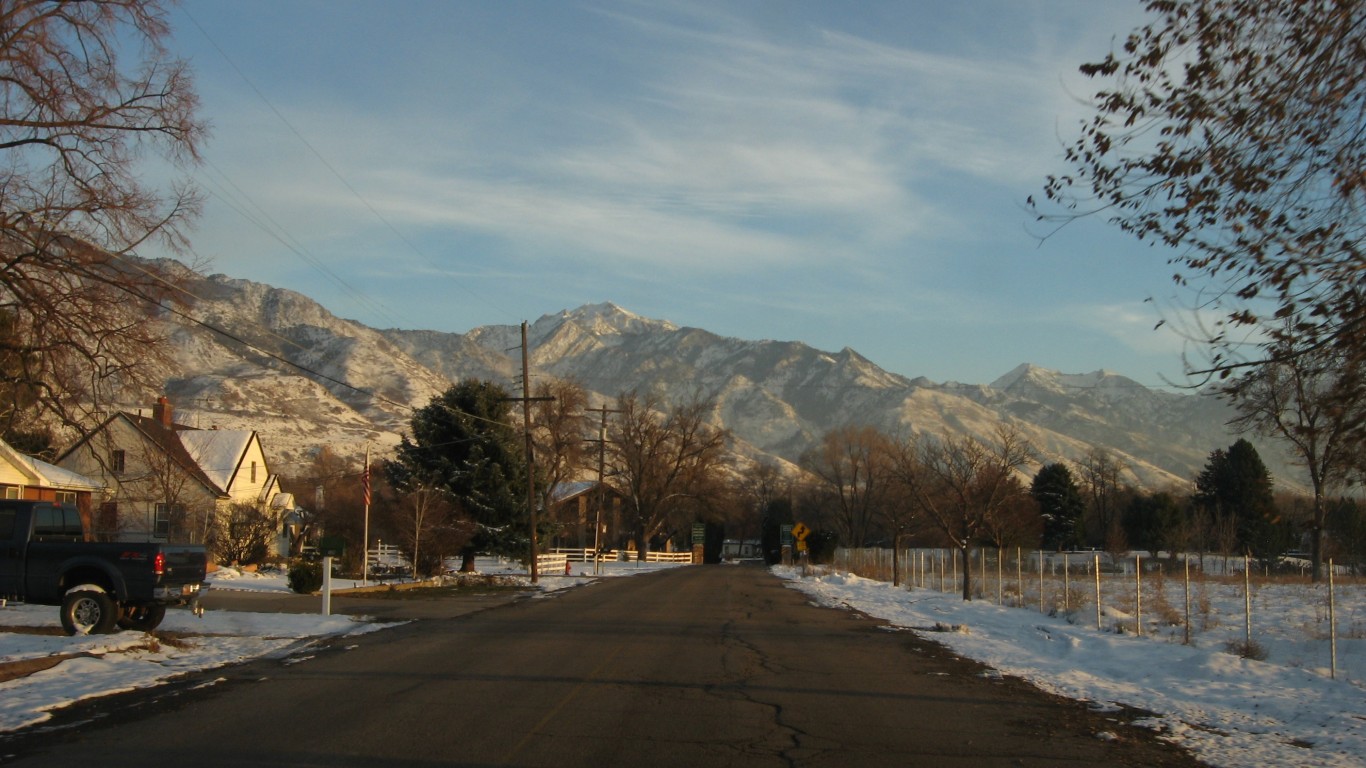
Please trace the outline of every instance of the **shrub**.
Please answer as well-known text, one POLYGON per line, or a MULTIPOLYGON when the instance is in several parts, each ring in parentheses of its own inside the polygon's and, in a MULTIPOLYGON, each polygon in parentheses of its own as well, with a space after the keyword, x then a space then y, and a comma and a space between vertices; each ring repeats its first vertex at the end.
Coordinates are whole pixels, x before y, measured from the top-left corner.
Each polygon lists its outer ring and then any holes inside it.
POLYGON ((1265 661, 1268 656, 1267 649, 1255 640, 1230 640, 1225 643, 1224 647, 1226 652, 1247 659, 1265 661))
POLYGON ((323 582, 322 563, 310 562, 295 559, 291 564, 287 579, 289 587, 293 592, 301 594, 310 594, 321 589, 323 582))

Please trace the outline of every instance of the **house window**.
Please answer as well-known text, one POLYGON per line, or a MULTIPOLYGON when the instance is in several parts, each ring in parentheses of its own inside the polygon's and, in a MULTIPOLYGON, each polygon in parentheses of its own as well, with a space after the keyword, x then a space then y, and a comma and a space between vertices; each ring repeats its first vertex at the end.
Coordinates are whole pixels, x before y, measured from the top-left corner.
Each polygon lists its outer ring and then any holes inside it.
POLYGON ((166 537, 169 535, 170 523, 170 505, 162 503, 157 503, 155 509, 153 529, 153 535, 160 537, 166 537))
POLYGON ((20 486, 9 485, 5 486, 0 486, 0 490, 3 490, 3 499, 21 499, 21 490, 20 486))
POLYGON ((75 492, 55 491, 55 501, 60 504, 69 504, 73 505, 77 503, 77 496, 75 492))
POLYGON ((250 465, 250 482, 254 484, 257 480, 257 466, 255 461, 252 461, 250 465))
POLYGON ((164 538, 169 537, 172 521, 183 519, 184 515, 184 504, 173 504, 157 503, 155 507, 153 526, 153 536, 164 538))
POLYGON ((110 463, 112 472, 120 473, 125 471, 125 451, 120 449, 112 451, 110 463))

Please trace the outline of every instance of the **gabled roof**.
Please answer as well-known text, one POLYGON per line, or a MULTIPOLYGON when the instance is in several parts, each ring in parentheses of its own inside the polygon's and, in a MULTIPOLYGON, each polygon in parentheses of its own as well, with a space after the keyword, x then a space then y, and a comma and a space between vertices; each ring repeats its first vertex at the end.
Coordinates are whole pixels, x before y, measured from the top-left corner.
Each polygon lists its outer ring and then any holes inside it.
POLYGON ((106 431, 115 420, 122 420, 139 433, 194 480, 219 497, 227 495, 224 487, 217 484, 201 467, 198 461, 190 454, 181 438, 181 434, 202 431, 180 425, 166 426, 156 419, 126 412, 118 412, 108 418, 99 426, 66 451, 58 460, 63 460, 91 441, 96 435, 106 431))
POLYGON ((156 419, 144 416, 121 412, 112 418, 122 417, 162 450, 168 457, 208 489, 221 496, 226 495, 225 487, 218 484, 206 473, 201 465, 188 450, 182 439, 182 434, 198 431, 181 425, 173 425, 169 428, 156 419))
POLYGON ((0 439, 0 458, 13 466, 30 480, 29 485, 60 490, 83 491, 95 491, 103 489, 98 483, 82 475, 21 453, 0 439))
MULTIPOLYGON (((597 491, 600 484, 596 481, 573 481, 557 483, 551 486, 549 496, 552 504, 559 504, 582 495, 597 491)), ((608 483, 601 484, 608 494, 619 495, 621 494, 608 483)))
POLYGON ((249 430, 199 430, 185 429, 176 433, 189 456, 216 487, 225 491, 229 486, 245 452, 256 434, 249 430))

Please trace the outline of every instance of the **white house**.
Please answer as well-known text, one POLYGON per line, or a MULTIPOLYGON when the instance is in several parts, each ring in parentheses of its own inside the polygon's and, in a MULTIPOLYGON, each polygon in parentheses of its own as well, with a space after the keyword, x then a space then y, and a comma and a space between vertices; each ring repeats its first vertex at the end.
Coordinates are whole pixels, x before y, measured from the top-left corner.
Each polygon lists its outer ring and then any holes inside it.
MULTIPOLYGON (((174 422, 172 405, 162 396, 153 408, 151 417, 124 412, 116 413, 58 459, 58 466, 98 479, 106 488, 95 515, 95 534, 110 540, 161 540, 177 543, 205 543, 212 523, 234 506, 248 506, 278 522, 293 508, 292 496, 280 492, 278 477, 270 472, 259 436, 254 430, 197 429, 174 422)), ((277 541, 275 554, 282 554, 277 541)))

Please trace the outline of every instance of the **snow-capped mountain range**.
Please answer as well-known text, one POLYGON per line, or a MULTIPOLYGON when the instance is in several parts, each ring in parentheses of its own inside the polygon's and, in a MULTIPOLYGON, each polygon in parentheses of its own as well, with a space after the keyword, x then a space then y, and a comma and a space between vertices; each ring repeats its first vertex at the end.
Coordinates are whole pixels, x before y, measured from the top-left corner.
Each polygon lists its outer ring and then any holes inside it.
MULTIPOLYGON (((1132 480, 1149 489, 1187 483, 1215 448, 1227 447, 1235 439, 1224 426, 1232 413, 1214 397, 1155 390, 1109 371, 1070 375, 1023 364, 988 385, 938 383, 888 372, 849 348, 829 353, 796 341, 742 340, 639 316, 608 302, 542 316, 527 329, 532 377, 573 378, 589 390, 596 406, 627 390, 660 390, 666 400, 699 392, 716 398, 715 421, 732 431, 738 454, 794 463, 832 427, 871 425, 894 435, 910 431, 991 437, 1000 422, 1011 422, 1037 447, 1044 461, 1080 459, 1092 445, 1107 448, 1131 468, 1132 480)), ((380 455, 396 443, 412 411, 459 379, 483 378, 518 387, 520 326, 488 325, 463 334, 415 330, 377 329, 337 317, 302 294, 242 279, 186 272, 187 289, 196 298, 190 313, 213 329, 180 323, 174 331, 177 364, 167 373, 165 390, 183 424, 257 429, 278 473, 289 475, 302 470, 312 452, 325 444, 342 455, 359 456, 368 447, 380 455)), ((1278 478, 1289 472, 1272 445, 1258 447, 1278 478)))

